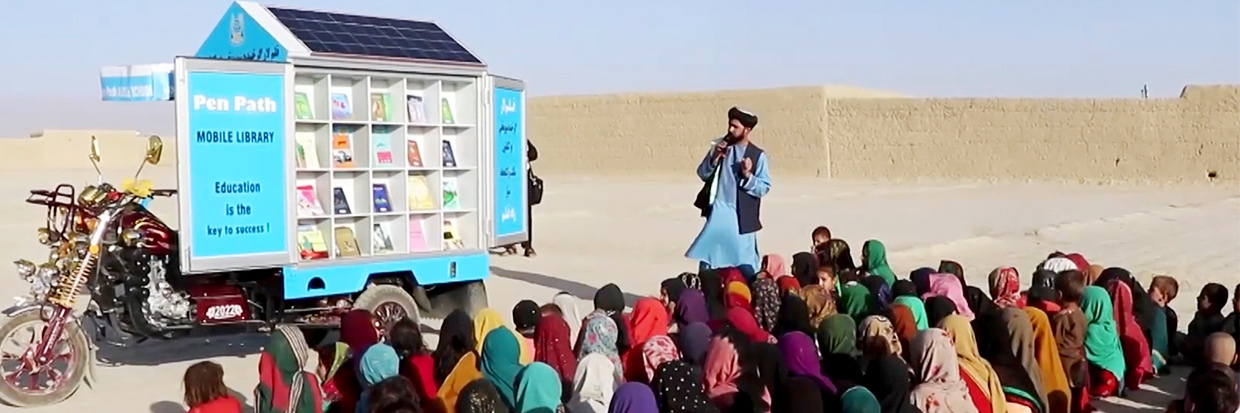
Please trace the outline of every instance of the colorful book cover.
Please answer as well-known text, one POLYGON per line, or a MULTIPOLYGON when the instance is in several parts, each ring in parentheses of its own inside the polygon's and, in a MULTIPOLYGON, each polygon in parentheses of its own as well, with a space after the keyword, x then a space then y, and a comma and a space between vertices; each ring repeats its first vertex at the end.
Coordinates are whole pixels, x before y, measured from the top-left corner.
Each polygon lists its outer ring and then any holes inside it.
POLYGON ((392 212, 392 207, 388 191, 388 188, 386 184, 379 183, 372 185, 374 208, 375 212, 392 212))
POLYGON ((338 130, 333 134, 332 147, 332 152, 333 164, 337 167, 350 168, 355 166, 351 141, 351 134, 342 130, 338 130))
POLYGON ((371 93, 371 116, 373 121, 387 122, 391 121, 390 100, 390 95, 383 93, 371 93))
POLYGON ((450 100, 447 97, 441 98, 441 120, 443 124, 455 124, 453 113, 450 100))
POLYGON ((412 94, 407 96, 407 114, 409 123, 426 123, 427 121, 425 110, 424 100, 422 96, 412 94))
POLYGON ((442 177, 443 193, 443 209, 456 209, 460 208, 459 201, 459 192, 457 178, 453 177, 442 177))
POLYGON ((457 163, 455 158, 455 154, 453 146, 451 142, 447 140, 442 140, 443 162, 443 167, 450 168, 457 167, 457 163))
POLYGON ((311 217, 324 215, 324 211, 317 198, 315 185, 300 185, 297 187, 298 193, 298 217, 311 217))
POLYGON ((391 142, 391 135, 386 132, 382 133, 378 133, 372 136, 372 143, 376 166, 390 166, 394 164, 394 157, 391 142))
POLYGON ((334 231, 336 244, 338 251, 338 255, 344 257, 353 257, 362 255, 359 245, 352 228, 340 226, 342 227, 336 227, 334 231))
POLYGON ((407 180, 407 184, 409 206, 410 210, 426 210, 434 208, 433 198, 425 177, 420 175, 410 175, 407 180))
POLYGON ((335 213, 339 215, 348 215, 352 214, 350 204, 347 196, 342 187, 335 187, 333 190, 333 204, 335 213))
POLYGON ((408 162, 410 167, 423 167, 423 162, 418 142, 414 139, 407 139, 407 154, 408 162))
POLYGON ((444 249, 449 250, 464 249, 465 247, 464 243, 457 229, 457 223, 455 219, 447 219, 443 221, 443 245, 444 249))
POLYGON ((390 234, 390 227, 385 223, 374 223, 372 230, 372 240, 375 253, 386 253, 393 252, 395 249, 390 234))
POLYGON ((322 232, 313 225, 298 225, 298 246, 301 259, 306 260, 323 259, 328 257, 327 243, 322 232))
POLYGON ((352 117, 353 113, 353 110, 349 95, 345 93, 332 93, 330 96, 331 111, 332 119, 337 120, 346 120, 352 117))
POLYGON ((297 119, 313 119, 313 109, 308 96, 306 92, 295 92, 295 115, 297 119))
POLYGON ((409 231, 408 235, 410 252, 420 252, 430 250, 423 229, 423 219, 419 217, 411 217, 409 221, 409 231))

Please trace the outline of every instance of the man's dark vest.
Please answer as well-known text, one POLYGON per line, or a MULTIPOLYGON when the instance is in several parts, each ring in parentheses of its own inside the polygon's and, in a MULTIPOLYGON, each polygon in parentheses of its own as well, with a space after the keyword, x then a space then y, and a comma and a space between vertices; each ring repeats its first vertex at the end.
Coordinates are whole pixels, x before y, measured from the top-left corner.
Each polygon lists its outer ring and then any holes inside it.
MULTIPOLYGON (((738 177, 737 186, 736 208, 740 234, 745 234, 755 232, 763 228, 760 219, 761 199, 751 195, 739 186, 743 180, 739 162, 735 167, 734 173, 738 177)), ((711 177, 707 179, 697 196, 693 205, 701 210, 701 216, 709 217, 712 209, 711 186, 715 177, 713 172, 711 177)), ((746 147, 743 158, 751 161, 754 169, 750 172, 756 172, 758 161, 764 151, 751 142, 746 147)))

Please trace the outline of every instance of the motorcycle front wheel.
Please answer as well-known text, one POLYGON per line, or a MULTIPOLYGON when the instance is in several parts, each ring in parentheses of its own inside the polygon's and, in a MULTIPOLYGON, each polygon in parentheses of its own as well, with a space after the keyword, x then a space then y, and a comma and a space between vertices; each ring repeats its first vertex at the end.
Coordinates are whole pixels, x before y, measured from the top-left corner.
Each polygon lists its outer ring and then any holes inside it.
POLYGON ((49 324, 43 318, 40 311, 30 311, 4 321, 0 328, 0 401, 14 407, 35 407, 56 404, 70 397, 82 384, 88 371, 90 360, 89 343, 85 334, 76 321, 67 323, 59 341, 53 348, 51 361, 47 363, 33 363, 30 356, 49 324))

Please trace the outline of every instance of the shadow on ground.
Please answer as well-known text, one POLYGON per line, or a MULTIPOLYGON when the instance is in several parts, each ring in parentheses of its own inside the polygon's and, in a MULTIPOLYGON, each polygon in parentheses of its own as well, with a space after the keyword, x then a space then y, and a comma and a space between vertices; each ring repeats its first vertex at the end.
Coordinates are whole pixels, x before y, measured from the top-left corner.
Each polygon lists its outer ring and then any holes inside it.
MULTIPOLYGON (((150 404, 150 413, 184 413, 188 410, 179 402, 166 400, 150 404)), ((242 404, 241 413, 254 413, 255 409, 249 404, 245 395, 235 390, 229 389, 230 394, 242 404)))
MULTIPOLYGON (((493 274, 503 278, 522 281, 566 292, 581 299, 588 300, 592 300, 595 293, 599 288, 591 285, 547 275, 528 272, 504 269, 499 267, 491 266, 490 269, 493 274)), ((643 297, 625 292, 624 294, 626 305, 632 306, 635 301, 643 297)))
POLYGON ((222 357, 243 357, 259 353, 268 340, 267 334, 242 334, 205 338, 183 338, 172 340, 150 340, 140 343, 122 347, 100 342, 96 357, 101 365, 157 366, 162 364, 222 357))

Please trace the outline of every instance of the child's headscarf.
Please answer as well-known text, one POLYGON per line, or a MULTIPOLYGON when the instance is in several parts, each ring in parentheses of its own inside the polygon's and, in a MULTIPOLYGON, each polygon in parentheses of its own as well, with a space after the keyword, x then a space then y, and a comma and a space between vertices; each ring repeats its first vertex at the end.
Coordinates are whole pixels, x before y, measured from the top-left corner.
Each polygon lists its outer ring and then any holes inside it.
POLYGON ((1086 358, 1088 362, 1112 373, 1116 378, 1124 377, 1126 365, 1117 329, 1114 323, 1114 316, 1110 298, 1107 292, 1102 287, 1094 286, 1088 286, 1084 290, 1081 300, 1081 307, 1087 322, 1085 341, 1086 358))
POLYGON ((944 297, 950 300, 955 304, 957 313, 971 321, 975 318, 974 314, 964 296, 963 286, 958 277, 949 273, 938 273, 929 276, 930 287, 928 291, 922 295, 922 300, 927 300, 931 297, 938 296, 944 297))
POLYGON ((960 370, 951 339, 944 330, 936 328, 929 328, 918 333, 912 344, 913 348, 910 353, 913 373, 918 383, 913 389, 910 396, 915 406, 925 412, 973 412, 977 409, 972 403, 966 383, 960 375, 960 370))
POLYGON ((887 250, 883 243, 877 240, 872 239, 867 241, 862 245, 866 260, 865 264, 867 272, 872 275, 881 277, 890 288, 896 281, 896 276, 890 267, 887 262, 887 250))
POLYGON ((575 343, 581 326, 584 319, 577 306, 577 299, 572 294, 565 292, 560 292, 554 296, 552 303, 559 307, 564 319, 570 330, 570 343, 575 343))
POLYGON ((588 316, 582 330, 578 355, 579 360, 591 354, 602 354, 614 363, 619 374, 623 374, 623 365, 620 359, 617 344, 619 330, 614 320, 603 313, 596 312, 588 316))
POLYGON ((620 382, 617 378, 619 374, 616 366, 604 355, 596 353, 582 358, 577 368, 573 384, 573 390, 567 406, 571 412, 591 412, 596 413, 607 412, 616 389, 620 382))
POLYGON ((787 275, 787 266, 782 256, 775 254, 767 254, 762 259, 762 271, 766 273, 769 278, 776 278, 787 275))
POLYGON ((1003 308, 1018 306, 1020 299, 1020 290, 1019 273, 1015 268, 1009 267, 1003 267, 994 269, 988 276, 988 282, 990 289, 990 293, 996 306, 1003 308))
POLYGON ((554 413, 561 404, 562 388, 556 371, 549 365, 535 361, 521 369, 517 375, 515 412, 524 413, 554 413))
POLYGON ((824 286, 815 284, 803 287, 801 290, 801 296, 804 300, 809 310, 810 316, 810 324, 816 326, 822 322, 825 318, 837 312, 835 298, 824 286))
POLYGON ((753 291, 754 295, 752 305, 755 311, 755 316, 760 326, 765 330, 769 332, 773 332, 776 325, 781 304, 781 300, 778 288, 773 280, 768 278, 755 279, 753 291))
POLYGON ((499 327, 487 333, 483 342, 483 348, 478 364, 483 377, 491 381, 499 392, 506 405, 516 406, 516 378, 522 367, 520 363, 520 344, 514 334, 505 327, 499 327))
POLYGON ((259 383, 255 390, 256 408, 257 413, 319 413, 323 410, 319 379, 312 373, 306 371, 311 352, 300 330, 294 327, 281 324, 273 331, 269 342, 260 355, 259 364, 259 383))

